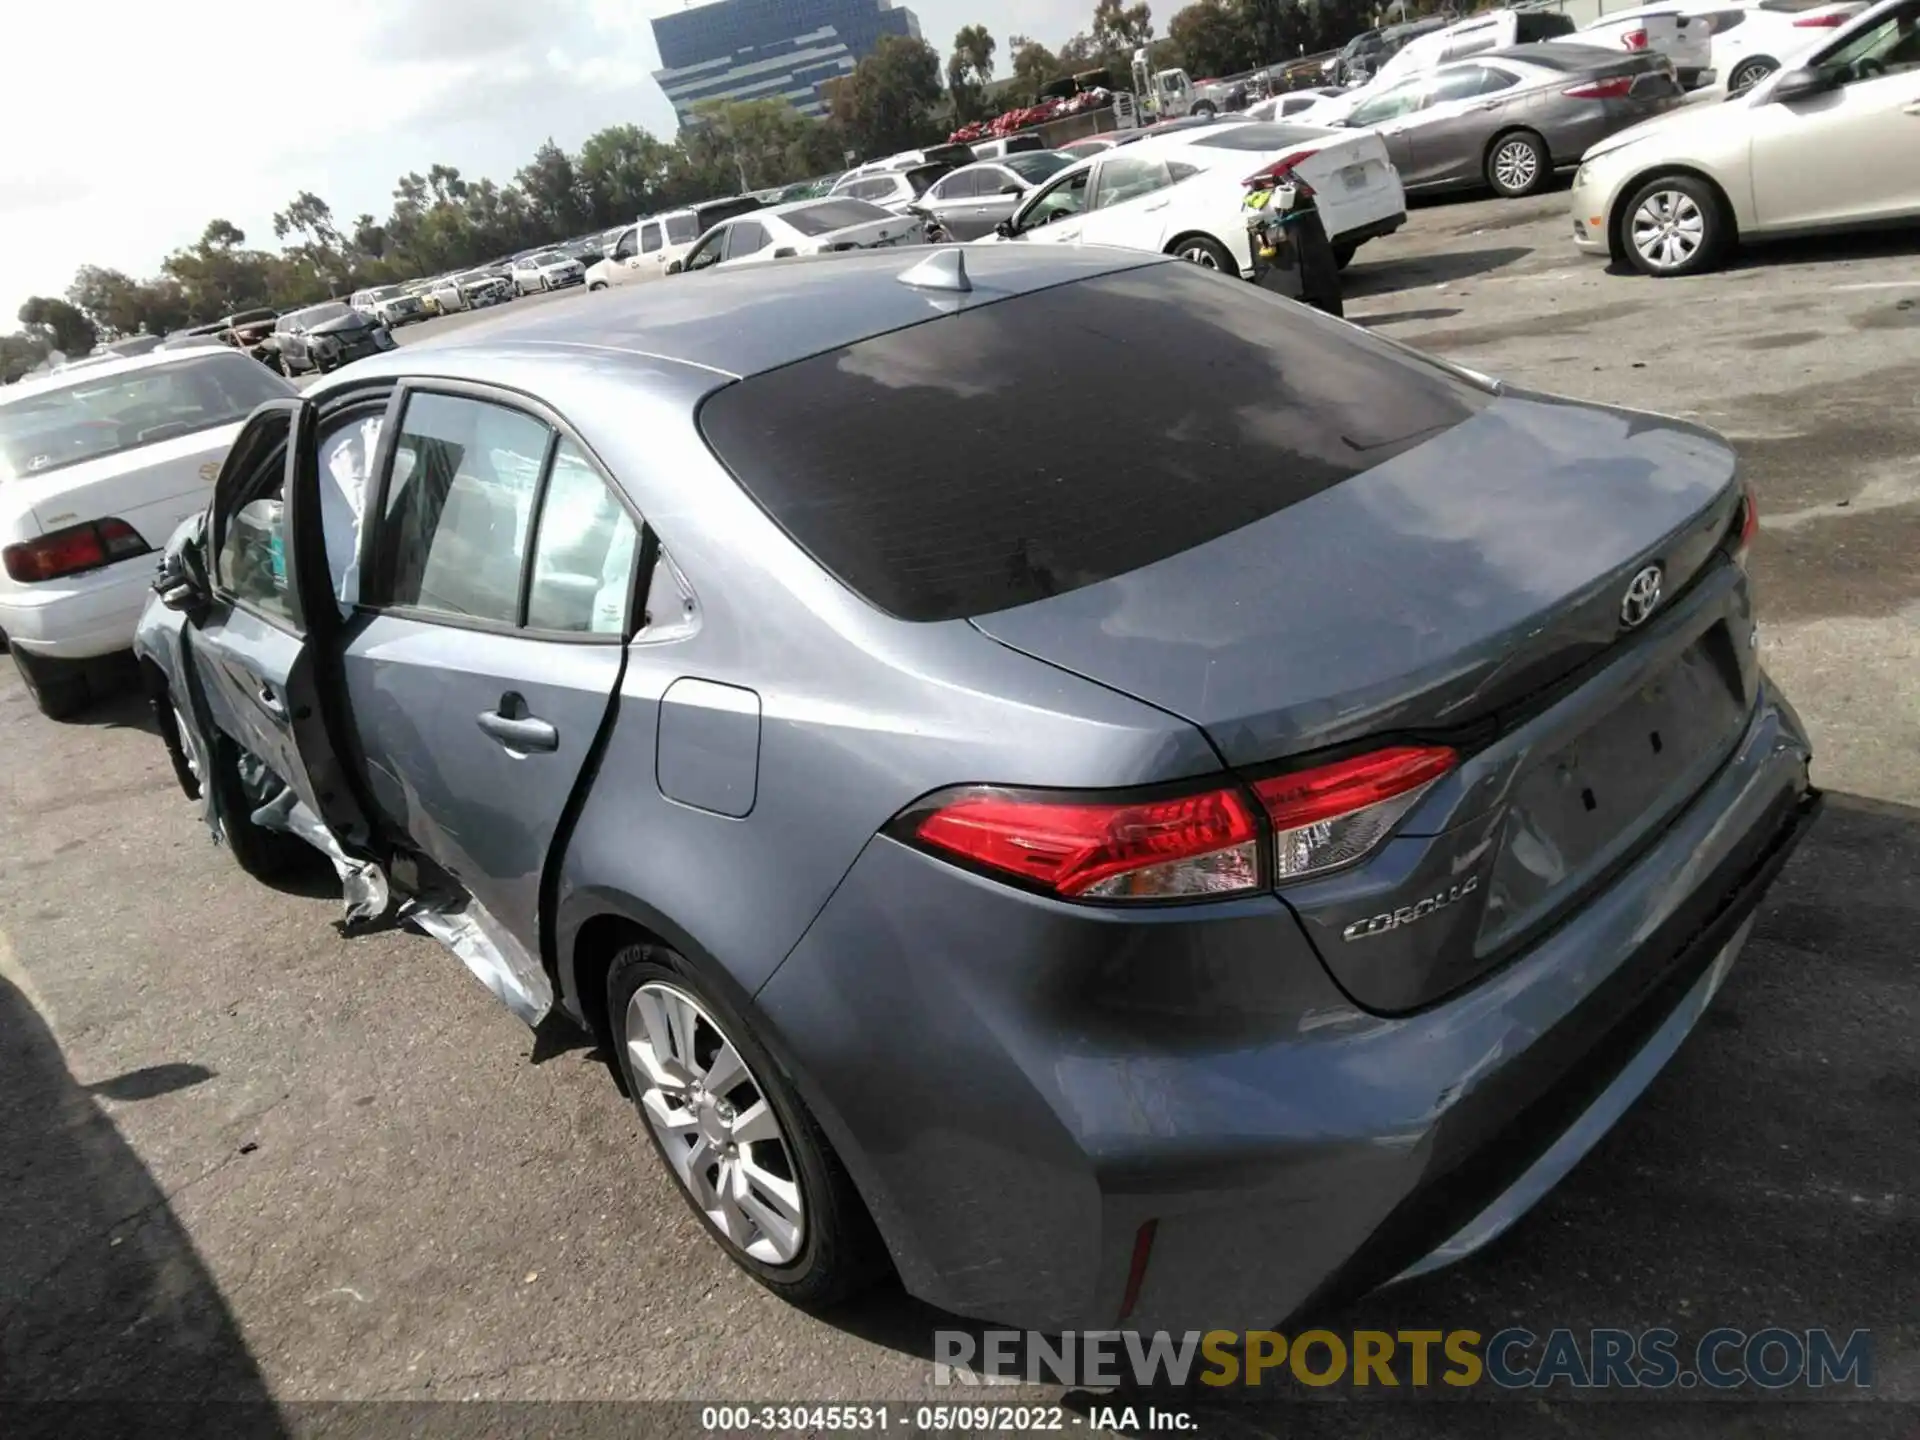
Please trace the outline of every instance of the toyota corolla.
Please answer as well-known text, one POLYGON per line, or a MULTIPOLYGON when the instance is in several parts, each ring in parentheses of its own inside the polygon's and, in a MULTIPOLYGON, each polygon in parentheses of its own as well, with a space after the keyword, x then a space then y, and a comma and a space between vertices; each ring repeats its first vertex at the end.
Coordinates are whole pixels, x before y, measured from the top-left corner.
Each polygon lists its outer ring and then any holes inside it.
POLYGON ((1462 1257, 1496 1236, 1578 1161, 1672 1055, 1728 973, 1764 891, 1815 813, 1804 730, 1760 665, 1746 560, 1756 512, 1731 448, 1695 423, 1514 390, 1180 261, 1118 250, 1012 247, 783 262, 511 317, 442 346, 384 354, 255 415, 234 445, 207 516, 173 542, 139 642, 181 782, 244 865, 267 873, 307 843, 331 856, 357 923, 410 922, 441 940, 526 1021, 558 1011, 598 1038, 657 1153, 716 1242, 753 1277, 796 1303, 821 1304, 888 1270, 939 1307, 1037 1329, 1245 1327, 1462 1257))

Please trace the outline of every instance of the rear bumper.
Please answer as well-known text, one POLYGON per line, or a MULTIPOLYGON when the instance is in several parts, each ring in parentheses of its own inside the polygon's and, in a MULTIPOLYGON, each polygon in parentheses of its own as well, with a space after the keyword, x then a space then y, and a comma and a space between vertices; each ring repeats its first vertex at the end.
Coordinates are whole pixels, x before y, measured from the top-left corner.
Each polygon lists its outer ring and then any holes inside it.
POLYGON ((150 593, 158 557, 147 553, 77 576, 11 589, 0 595, 0 626, 10 643, 30 653, 55 659, 89 659, 129 649, 142 610, 150 593))
POLYGON ((1413 1015, 1389 1018, 1358 1011, 1331 982, 1289 912, 1272 897, 1127 915, 1057 904, 976 878, 885 839, 873 841, 799 945, 756 998, 772 1039, 865 1195, 910 1290, 936 1305, 992 1321, 1051 1331, 1116 1325, 1138 1234, 1154 1221, 1151 1255, 1127 1328, 1246 1329, 1462 1256, 1499 1233, 1573 1166, 1671 1055, 1726 972, 1746 921, 1814 815, 1807 742, 1790 708, 1768 687, 1736 752, 1690 808, 1615 882, 1536 946, 1472 989, 1413 1015))

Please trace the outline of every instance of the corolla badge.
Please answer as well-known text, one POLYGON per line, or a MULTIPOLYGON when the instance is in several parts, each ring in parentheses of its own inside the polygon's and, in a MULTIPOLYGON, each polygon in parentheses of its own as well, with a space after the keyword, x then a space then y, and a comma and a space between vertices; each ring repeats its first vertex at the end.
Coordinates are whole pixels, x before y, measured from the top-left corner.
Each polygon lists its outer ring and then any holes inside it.
POLYGON ((1641 569, 1630 582, 1622 598, 1619 611, 1621 623, 1627 628, 1637 628, 1649 618, 1658 606, 1661 598, 1664 575, 1661 565, 1653 564, 1641 569))
POLYGON ((1401 907, 1354 922, 1342 930, 1342 938, 1347 941, 1384 934, 1427 917, 1464 899, 1478 890, 1477 874, 1455 884, 1446 890, 1425 898, 1413 905, 1401 907))

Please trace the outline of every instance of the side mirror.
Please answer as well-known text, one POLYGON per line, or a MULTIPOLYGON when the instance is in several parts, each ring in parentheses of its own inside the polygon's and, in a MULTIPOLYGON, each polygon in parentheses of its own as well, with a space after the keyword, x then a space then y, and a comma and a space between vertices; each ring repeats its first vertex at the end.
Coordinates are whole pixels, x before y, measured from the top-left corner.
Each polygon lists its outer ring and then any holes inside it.
POLYGON ((995 234, 1004 239, 1012 239, 1016 233, 1012 219, 1001 219, 995 226, 995 234))
POLYGON ((1000 189, 1000 195, 1017 196, 1024 194, 1024 187, 1016 183, 1009 183, 1000 189))
POLYGON ((684 262, 678 258, 669 262, 666 267, 666 274, 671 275, 681 274, 685 268, 684 262))
POLYGON ((1829 76, 1812 67, 1800 67, 1779 76, 1768 95, 1768 101, 1779 102, 1795 100, 1826 92, 1833 87, 1833 81, 1829 76))
POLYGON ((190 619, 198 620, 203 617, 210 603, 212 592, 205 559, 205 512, 182 526, 182 532, 173 537, 163 553, 153 588, 166 608, 187 614, 190 619))

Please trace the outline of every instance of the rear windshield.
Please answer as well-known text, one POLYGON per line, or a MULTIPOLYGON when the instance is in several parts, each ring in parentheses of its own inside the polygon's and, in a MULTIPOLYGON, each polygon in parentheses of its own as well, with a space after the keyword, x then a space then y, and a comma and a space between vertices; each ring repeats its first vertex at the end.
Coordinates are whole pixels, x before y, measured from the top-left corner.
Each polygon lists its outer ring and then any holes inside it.
POLYGON ((725 221, 764 207, 759 200, 744 196, 702 205, 696 208, 699 233, 725 221))
POLYGON ((1000 163, 1023 179, 1036 183, 1064 169, 1081 157, 1046 150, 1012 155, 1000 163))
POLYGON ((957 167, 944 161, 916 167, 905 172, 905 177, 915 197, 922 196, 932 184, 957 167))
POLYGON ((254 360, 225 351, 128 373, 91 378, 80 370, 71 384, 55 389, 41 389, 0 405, 0 483, 24 476, 38 475, 244 419, 261 402, 287 396, 290 389, 254 360))
POLYGON ((786 213, 780 217, 793 229, 806 236, 817 236, 836 230, 894 218, 889 212, 865 201, 844 197, 823 201, 786 213))
POLYGON ((1254 152, 1283 149, 1304 143, 1328 139, 1330 132, 1324 128, 1301 125, 1289 125, 1266 122, 1255 122, 1224 127, 1197 138, 1193 144, 1207 147, 1254 152))
POLYGON ((1273 514, 1454 426, 1488 403, 1492 395, 1432 362, 1257 288, 1164 262, 975 307, 744 380, 712 395, 699 414, 706 440, 756 502, 827 570, 883 611, 918 622, 982 615, 1080 588, 1153 563, 1273 514))
POLYGON ((1516 40, 1520 43, 1544 41, 1559 36, 1574 33, 1576 27, 1572 17, 1563 14, 1547 13, 1521 13, 1516 18, 1516 40))

